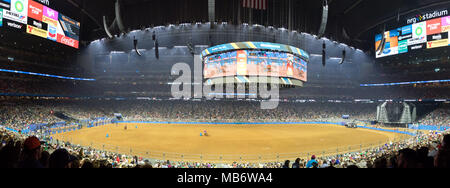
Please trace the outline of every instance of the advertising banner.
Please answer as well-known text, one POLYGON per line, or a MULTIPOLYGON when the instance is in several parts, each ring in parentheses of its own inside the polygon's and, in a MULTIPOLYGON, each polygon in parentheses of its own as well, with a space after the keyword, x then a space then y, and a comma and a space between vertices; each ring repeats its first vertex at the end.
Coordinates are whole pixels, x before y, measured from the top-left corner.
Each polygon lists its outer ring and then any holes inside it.
POLYGON ((27 24, 27 17, 17 13, 4 9, 3 10, 3 18, 6 19, 13 21, 18 22, 22 24, 27 24))
MULTIPOLYGON (((377 53, 376 54, 376 58, 384 57, 387 56, 396 55, 400 52, 398 50, 399 46, 399 42, 398 40, 399 34, 398 30, 392 30, 385 33, 385 38, 386 40, 385 47, 382 53, 381 54, 377 53)), ((381 46, 381 39, 380 37, 376 37, 380 40, 379 41, 376 41, 377 48, 380 44, 381 46)))
POLYGON ((407 53, 408 51, 408 41, 406 40, 402 40, 404 41, 399 41, 399 47, 398 52, 401 53, 407 53))
POLYGON ((408 40, 408 44, 409 46, 417 44, 426 43, 427 41, 427 35, 426 22, 419 22, 421 23, 413 24, 412 27, 412 39, 410 39, 408 40))
POLYGON ((48 34, 47 38, 50 40, 57 41, 57 31, 56 27, 52 26, 53 25, 48 25, 48 34))
POLYGON ((3 19, 3 28, 13 30, 19 32, 26 32, 26 25, 22 24, 23 23, 16 22, 11 20, 3 19))
POLYGON ((408 52, 416 50, 426 49, 427 44, 425 43, 420 43, 422 44, 417 44, 409 46, 408 47, 408 52))
POLYGON ((27 25, 27 33, 37 36, 44 38, 47 38, 47 31, 43 29, 38 28, 31 25, 27 25))
POLYGON ((34 20, 42 21, 43 11, 43 5, 40 4, 34 1, 32 1, 30 0, 28 4, 28 17, 31 18, 36 19, 34 20))
POLYGON ((59 23, 58 28, 58 34, 60 34, 78 41, 79 39, 79 37, 80 23, 68 17, 61 14, 59 14, 59 18, 58 19, 59 23))
POLYGON ((441 18, 442 23, 441 28, 442 28, 442 32, 450 32, 450 16, 445 17, 441 18))
POLYGON ((55 24, 53 24, 56 28, 57 24, 58 23, 56 23, 58 19, 58 12, 52 9, 45 6, 43 8, 43 18, 46 18, 51 20, 56 21, 55 24))
POLYGON ((428 42, 427 43, 427 47, 428 49, 441 47, 448 46, 449 44, 449 43, 448 39, 441 39, 443 40, 439 40, 428 42))
POLYGON ((28 0, 11 0, 11 8, 10 10, 15 13, 20 14, 22 16, 27 17, 28 13, 28 0))
POLYGON ((3 25, 3 9, 0 8, 0 27, 4 26, 3 25))
POLYGON ((48 24, 42 22, 29 17, 28 20, 28 25, 30 25, 37 28, 44 30, 47 30, 48 28, 48 24))
POLYGON ((440 33, 442 32, 441 25, 442 23, 441 18, 436 18, 438 19, 434 19, 432 20, 426 21, 427 27, 427 35, 430 35, 440 33))
POLYGON ((57 42, 61 43, 74 48, 79 48, 79 41, 62 35, 61 34, 57 34, 57 42))
POLYGON ((0 0, 0 8, 8 10, 10 10, 11 0, 0 0))

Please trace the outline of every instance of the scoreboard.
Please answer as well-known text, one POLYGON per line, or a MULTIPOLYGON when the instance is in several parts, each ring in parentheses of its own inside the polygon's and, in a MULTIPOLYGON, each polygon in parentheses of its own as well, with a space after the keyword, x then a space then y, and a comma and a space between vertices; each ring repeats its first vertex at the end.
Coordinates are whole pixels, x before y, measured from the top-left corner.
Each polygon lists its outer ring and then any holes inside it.
POLYGON ((31 0, 0 0, 0 29, 8 30, 25 33, 50 40, 75 48, 79 49, 80 22, 70 18, 59 12, 47 6, 50 4, 48 0, 39 0, 35 1, 31 0))

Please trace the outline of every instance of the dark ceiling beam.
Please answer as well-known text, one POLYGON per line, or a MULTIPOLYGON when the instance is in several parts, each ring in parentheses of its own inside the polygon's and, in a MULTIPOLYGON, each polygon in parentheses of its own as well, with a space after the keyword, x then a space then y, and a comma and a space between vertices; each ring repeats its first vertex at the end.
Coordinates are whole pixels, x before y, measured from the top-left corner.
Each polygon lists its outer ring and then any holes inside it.
POLYGON ((360 36, 366 32, 378 26, 391 20, 396 19, 400 16, 406 15, 424 9, 436 6, 448 4, 449 2, 447 1, 443 1, 445 2, 440 2, 432 3, 422 7, 410 10, 400 13, 399 14, 380 21, 371 26, 368 27, 358 34, 356 35, 356 39, 359 39, 360 36))
POLYGON ((79 9, 87 16, 93 21, 94 21, 99 28, 102 28, 101 24, 88 12, 84 9, 79 6, 81 5, 79 5, 72 0, 68 0, 68 2, 74 6, 79 9))
POLYGON ((363 1, 364 0, 359 0, 353 4, 348 8, 344 11, 344 15, 351 11, 353 9, 363 1))

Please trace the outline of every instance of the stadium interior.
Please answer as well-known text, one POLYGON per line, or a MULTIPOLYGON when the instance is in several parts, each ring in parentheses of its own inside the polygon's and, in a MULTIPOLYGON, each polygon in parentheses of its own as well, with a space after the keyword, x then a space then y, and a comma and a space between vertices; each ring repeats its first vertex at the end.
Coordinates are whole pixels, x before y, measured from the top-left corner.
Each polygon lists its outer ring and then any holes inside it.
POLYGON ((450 141, 447 134, 450 123, 450 19, 449 14, 450 2, 446 0, 379 0, 375 1, 341 0, 127 0, 0 0, 0 168, 306 168, 449 168, 450 141), (260 93, 262 88, 278 92, 277 98, 266 97, 260 93), (251 76, 276 78, 277 83, 256 81, 251 76), (71 158, 62 164, 51 161, 59 155, 71 158), (263 104, 268 101, 277 103, 276 108, 264 109, 263 104), (428 34, 417 38, 420 22, 428 34), (187 94, 181 96, 173 92, 182 88, 187 94), (260 92, 251 92, 251 84, 256 84, 260 92), (220 82, 231 82, 232 92, 220 82), (211 92, 197 87, 213 85, 211 92), (439 31, 431 24, 439 18, 439 31), (181 75, 187 76, 189 80, 180 84, 181 75), (42 157, 36 158, 33 152, 42 152, 42 157), (19 6, 28 5, 24 14, 19 6), (49 12, 57 12, 54 20, 49 12), (185 65, 181 71, 173 67, 185 65), (246 89, 242 93, 237 89, 242 86, 246 89))

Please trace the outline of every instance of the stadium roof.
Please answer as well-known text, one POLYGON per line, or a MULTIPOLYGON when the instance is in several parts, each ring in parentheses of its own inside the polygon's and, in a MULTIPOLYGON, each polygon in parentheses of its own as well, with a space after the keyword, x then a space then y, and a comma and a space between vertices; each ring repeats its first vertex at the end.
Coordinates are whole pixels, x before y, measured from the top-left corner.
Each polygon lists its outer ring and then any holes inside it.
MULTIPOLYGON (((398 13, 402 14, 399 21, 405 20, 407 15, 415 15, 422 10, 414 10, 423 7, 448 7, 450 2, 443 0, 379 0, 375 1, 369 0, 328 0, 329 6, 329 20, 325 36, 340 41, 365 49, 371 46, 374 34, 381 31, 384 23, 396 25, 398 13), (344 37, 343 28, 349 38, 344 37)), ((191 22, 208 22, 208 0, 197 0, 193 1, 179 0, 139 0, 127 1, 121 0, 121 8, 124 25, 131 30, 154 26, 191 22)), ((114 0, 97 0, 93 1, 83 0, 68 0, 66 7, 73 10, 75 8, 84 10, 78 14, 84 25, 81 32, 82 40, 90 41, 107 36, 102 27, 104 15, 107 19, 107 23, 111 24, 115 17, 114 0)), ((322 0, 292 0, 293 19, 292 28, 298 31, 316 34, 320 26, 322 14, 322 0)), ((253 18, 253 24, 265 25, 288 28, 288 14, 289 0, 268 0, 269 7, 267 11, 254 11, 253 18)), ((237 23, 239 0, 216 0, 216 20, 230 23, 237 23)), ((249 22, 248 9, 241 8, 241 15, 243 22, 249 22)))

